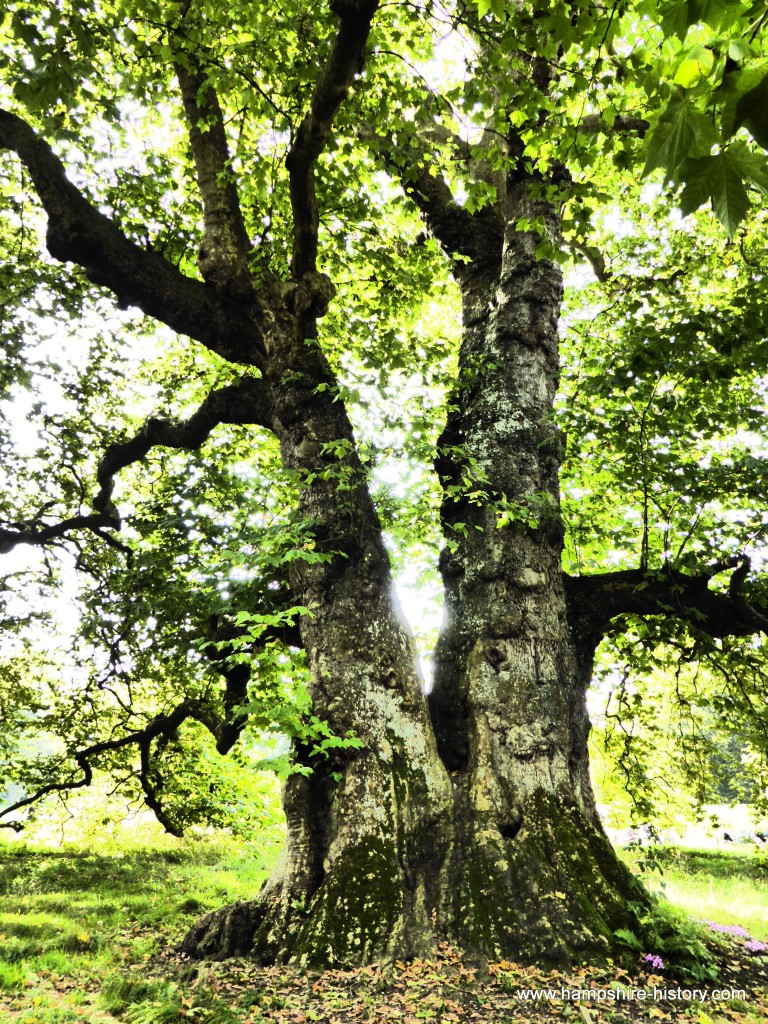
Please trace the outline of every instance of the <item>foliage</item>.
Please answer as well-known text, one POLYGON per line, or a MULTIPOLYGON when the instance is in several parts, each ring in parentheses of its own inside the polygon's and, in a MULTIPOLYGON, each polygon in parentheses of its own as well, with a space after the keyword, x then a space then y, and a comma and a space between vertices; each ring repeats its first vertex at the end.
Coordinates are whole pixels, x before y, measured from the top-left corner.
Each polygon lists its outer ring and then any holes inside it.
POLYGON ((638 907, 637 934, 627 929, 619 929, 616 933, 617 938, 631 950, 652 949, 663 963, 673 965, 673 969, 685 980, 706 981, 717 980, 716 958, 707 945, 708 934, 706 928, 689 918, 685 913, 674 907, 665 900, 657 897, 650 908, 638 907))
MULTIPOLYGON (((618 818, 640 824, 653 821, 660 827, 676 827, 688 818, 704 816, 706 804, 750 803, 758 816, 765 811, 764 795, 759 785, 759 766, 764 760, 760 723, 738 705, 724 677, 701 664, 674 663, 672 652, 656 648, 654 660, 644 661, 633 632, 626 633, 621 642, 605 650, 596 677, 591 745, 602 802, 620 810, 618 818)), ((743 677, 739 680, 742 693, 748 689, 749 681, 743 677)))
MULTIPOLYGON (((696 577, 714 563, 760 551, 766 542, 764 417, 767 376, 764 195, 768 189, 768 71, 763 4, 665 0, 535 5, 479 0, 474 4, 383 5, 373 25, 367 67, 338 115, 318 165, 319 245, 337 293, 316 339, 338 381, 332 394, 354 421, 357 448, 396 567, 412 567, 433 586, 441 535, 439 482, 431 464, 457 375, 458 304, 446 257, 417 216, 416 158, 428 137, 431 178, 444 180, 469 214, 490 208, 513 161, 498 139, 514 139, 518 161, 542 198, 562 209, 562 239, 539 237, 538 257, 559 260, 571 271, 556 422, 567 444, 562 480, 566 570, 577 574, 639 566, 650 581, 672 568, 696 577)), ((130 801, 146 800, 173 832, 203 823, 242 824, 258 766, 303 772, 355 750, 355 736, 335 734, 313 714, 307 695, 307 668, 295 636, 309 610, 288 592, 289 573, 339 556, 344 538, 323 543, 297 507, 316 479, 285 467, 273 436, 259 424, 221 424, 199 446, 152 446, 141 460, 122 467, 110 497, 123 528, 57 536, 40 556, 7 563, 0 686, 6 726, 0 741, 3 776, 30 792, 84 785, 83 749, 130 801), (181 704, 198 716, 147 740, 142 761, 129 743, 181 704), (249 673, 247 699, 231 699, 227 681, 244 665, 249 673), (260 743, 288 736, 294 753, 260 757, 260 743), (221 722, 240 743, 224 766, 221 722)), ((275 12, 236 0, 224 9, 200 0, 190 21, 178 2, 12 2, 0 21, 1 102, 53 144, 69 175, 142 251, 157 253, 195 280, 204 218, 173 68, 203 54, 205 84, 221 101, 231 160, 257 281, 287 280, 293 228, 285 158, 336 30, 334 12, 293 0, 275 12)), ((0 495, 0 526, 31 530, 91 511, 104 453, 143 432, 147 419, 185 420, 210 394, 239 380, 232 361, 112 302, 87 269, 41 256, 45 223, 25 169, 5 158, 0 166, 3 348, 0 456, 12 482, 0 495)), ((753 776, 765 775, 768 729, 763 648, 753 637, 714 638, 668 613, 614 620, 605 677, 627 668, 612 696, 610 735, 642 817, 651 814, 648 775, 670 766, 689 780, 701 804, 716 786, 717 718, 736 724, 753 776), (653 701, 672 705, 678 744, 662 738, 653 701)), ((525 504, 488 492, 468 459, 464 478, 442 497, 494 504, 498 529, 538 529, 551 513, 543 498, 525 504)), ((327 478, 343 501, 350 484, 350 441, 326 444, 327 478)), ((765 610, 766 583, 752 578, 741 596, 765 610)))

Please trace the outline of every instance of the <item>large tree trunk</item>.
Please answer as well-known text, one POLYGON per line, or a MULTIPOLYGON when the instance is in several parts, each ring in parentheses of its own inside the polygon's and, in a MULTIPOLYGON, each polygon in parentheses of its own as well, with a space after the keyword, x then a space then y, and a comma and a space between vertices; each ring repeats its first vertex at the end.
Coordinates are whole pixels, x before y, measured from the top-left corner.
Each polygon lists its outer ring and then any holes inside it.
POLYGON ((635 884, 610 847, 598 819, 589 776, 586 689, 591 673, 591 650, 578 650, 568 621, 561 558, 563 536, 558 483, 562 443, 552 418, 558 378, 558 323, 562 286, 558 265, 535 256, 540 236, 515 229, 520 219, 539 220, 550 243, 557 244, 558 219, 552 208, 530 200, 527 181, 514 183, 509 193, 503 254, 496 261, 468 268, 461 277, 464 331, 457 388, 436 461, 444 490, 443 519, 448 543, 440 559, 446 598, 446 619, 435 656, 435 684, 429 702, 441 757, 454 776, 456 838, 445 872, 454 882, 450 909, 440 911, 460 945, 496 954, 566 958, 586 950, 607 952, 614 940, 613 930, 630 922, 626 902, 639 896, 635 884))
MULTIPOLYGON (((342 405, 331 401, 333 381, 319 354, 310 357, 300 329, 281 364, 295 370, 272 382, 278 397, 275 426, 287 467, 314 479, 303 491, 303 513, 313 521, 317 549, 338 553, 328 562, 297 562, 290 581, 297 599, 312 610, 302 623, 316 713, 341 736, 351 729, 364 748, 288 781, 284 798, 288 833, 278 867, 258 899, 208 915, 189 933, 182 948, 194 955, 223 956, 251 952, 263 960, 346 965, 428 953, 441 938, 483 955, 559 959, 610 950, 614 929, 628 923, 627 900, 637 894, 600 828, 589 781, 585 697, 590 657, 579 658, 569 630, 560 562, 563 531, 558 509, 559 439, 550 419, 557 380, 557 328, 562 283, 555 264, 534 260, 536 238, 509 227, 503 262, 468 268, 462 279, 465 334, 454 406, 441 441, 438 467, 445 490, 443 513, 448 545, 441 561, 447 600, 446 622, 437 651, 437 674, 429 711, 416 668, 411 637, 398 612, 379 523, 354 451, 340 459, 323 449, 328 442, 353 439, 342 405), (497 529, 498 516, 506 509, 514 521, 497 529)), ((527 208, 527 190, 520 191, 516 216, 542 214, 527 208)))
POLYGON ((284 465, 308 482, 301 490, 300 514, 312 524, 315 552, 330 560, 293 562, 291 584, 296 600, 311 610, 300 623, 312 684, 313 709, 340 737, 352 732, 364 745, 327 761, 303 755, 313 774, 290 776, 284 792, 287 833, 279 864, 257 901, 226 908, 203 919, 188 935, 182 947, 190 953, 219 957, 252 951, 262 960, 289 959, 302 963, 359 963, 383 958, 422 955, 434 946, 434 921, 439 871, 450 840, 451 785, 437 752, 410 631, 397 605, 381 529, 354 446, 351 427, 319 350, 306 345, 307 325, 301 325, 279 363, 284 369, 274 384, 277 397, 274 428, 280 439, 284 465))

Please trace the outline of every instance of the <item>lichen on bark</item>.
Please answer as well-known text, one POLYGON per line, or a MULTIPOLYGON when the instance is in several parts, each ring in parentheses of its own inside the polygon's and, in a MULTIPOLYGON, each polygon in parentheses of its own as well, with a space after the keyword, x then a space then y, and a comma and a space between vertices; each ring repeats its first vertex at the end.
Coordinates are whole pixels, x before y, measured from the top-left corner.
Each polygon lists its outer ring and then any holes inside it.
MULTIPOLYGON (((284 463, 320 482, 304 491, 304 513, 322 526, 322 537, 344 538, 344 551, 330 561, 296 566, 291 581, 296 595, 312 612, 301 624, 317 712, 339 733, 353 728, 365 747, 341 764, 339 785, 295 780, 285 790, 288 834, 280 868, 258 901, 238 913, 254 922, 250 943, 258 958, 316 965, 347 965, 426 954, 444 939, 482 955, 558 961, 611 952, 615 929, 633 924, 629 903, 644 898, 609 846, 597 817, 589 779, 585 693, 589 673, 571 630, 560 562, 563 532, 558 509, 559 441, 550 422, 557 375, 557 316, 561 289, 559 269, 533 256, 534 240, 510 226, 503 260, 464 275, 464 336, 456 398, 441 441, 438 469, 446 491, 442 513, 445 526, 467 525, 440 560, 448 605, 436 656, 435 688, 428 704, 417 673, 413 644, 393 602, 391 575, 378 521, 354 453, 348 464, 359 485, 346 488, 344 503, 323 479, 324 441, 346 436, 355 452, 351 427, 329 388, 317 388, 328 368, 301 346, 301 374, 292 385, 273 380, 284 463), (465 477, 468 452, 488 500, 469 501, 456 483, 465 477), (534 505, 546 513, 499 527, 499 508, 534 505)), ((185 944, 193 954, 217 945, 215 920, 185 944)))

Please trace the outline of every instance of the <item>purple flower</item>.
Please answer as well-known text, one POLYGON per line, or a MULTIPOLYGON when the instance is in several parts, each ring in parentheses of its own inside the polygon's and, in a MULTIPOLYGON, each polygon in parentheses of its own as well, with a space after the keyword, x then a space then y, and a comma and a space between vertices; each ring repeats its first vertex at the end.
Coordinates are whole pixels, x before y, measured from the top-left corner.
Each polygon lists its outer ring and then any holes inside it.
POLYGON ((658 955, 652 954, 648 954, 643 957, 645 962, 649 964, 649 966, 657 970, 662 970, 664 967, 664 962, 658 955))
POLYGON ((768 951, 768 944, 755 939, 750 939, 744 943, 745 948, 751 952, 764 952, 768 951))
POLYGON ((727 934, 736 937, 749 938, 750 936, 748 931, 743 927, 736 925, 723 925, 709 921, 705 922, 712 931, 727 934))

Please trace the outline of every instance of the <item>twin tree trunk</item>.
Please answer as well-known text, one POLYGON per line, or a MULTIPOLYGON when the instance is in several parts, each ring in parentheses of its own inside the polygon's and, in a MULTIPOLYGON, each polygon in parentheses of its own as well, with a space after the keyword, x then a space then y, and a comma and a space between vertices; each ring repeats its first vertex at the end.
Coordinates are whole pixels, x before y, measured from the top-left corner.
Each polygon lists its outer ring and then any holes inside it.
MULTIPOLYGON (((429 954, 442 939, 480 956, 556 960, 610 952, 614 929, 631 924, 627 904, 639 893, 600 829, 589 779, 585 693, 591 671, 591 650, 579 650, 568 620, 561 563, 563 531, 557 498, 561 442, 551 419, 558 374, 557 327, 561 295, 560 268, 535 256, 536 236, 514 230, 517 217, 508 219, 502 257, 465 268, 460 278, 464 332, 458 381, 436 463, 444 489, 443 518, 447 544, 441 560, 447 613, 436 653, 434 691, 425 698, 410 634, 398 610, 378 519, 354 456, 343 468, 356 478, 342 492, 328 467, 304 494, 304 511, 316 524, 316 541, 341 555, 326 564, 297 564, 291 583, 298 600, 313 611, 301 620, 316 713, 340 735, 351 729, 364 745, 339 761, 290 778, 283 793, 288 833, 276 871, 256 899, 206 915, 187 935, 182 948, 196 956, 254 955, 265 962, 342 965, 429 954)), ((330 375, 319 352, 307 364, 307 345, 296 335, 297 375, 284 374, 274 385, 281 397, 275 423, 286 466, 317 472, 324 442, 353 438, 343 407, 322 387, 330 375)), ((526 186, 517 198, 520 217, 528 200, 526 186)))

